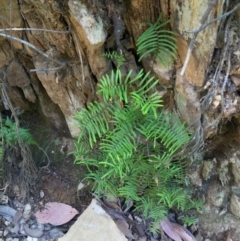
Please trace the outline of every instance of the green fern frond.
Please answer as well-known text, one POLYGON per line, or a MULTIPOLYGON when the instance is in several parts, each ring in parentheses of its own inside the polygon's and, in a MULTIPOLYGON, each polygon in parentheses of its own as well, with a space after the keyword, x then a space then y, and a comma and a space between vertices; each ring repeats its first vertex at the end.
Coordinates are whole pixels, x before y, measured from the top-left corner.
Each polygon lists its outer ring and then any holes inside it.
POLYGON ((141 211, 145 219, 151 218, 154 220, 158 221, 164 219, 167 215, 167 207, 162 204, 156 205, 156 201, 154 199, 147 197, 142 197, 140 201, 141 202, 137 202, 137 206, 135 209, 135 211, 141 211))
POLYGON ((136 149, 135 140, 135 133, 132 131, 126 128, 119 131, 118 130, 114 130, 107 135, 106 138, 104 138, 100 144, 100 149, 108 154, 108 156, 112 158, 119 157, 127 158, 127 157, 131 156, 132 152, 136 149))
POLYGON ((167 66, 171 64, 176 57, 177 51, 177 47, 175 43, 176 42, 175 33, 171 31, 163 29, 162 28, 171 21, 169 20, 168 20, 160 24, 160 22, 162 15, 160 15, 156 22, 153 24, 148 24, 149 28, 138 38, 136 46, 137 46, 137 52, 140 57, 139 60, 141 62, 142 58, 149 54, 154 54, 161 62, 164 66, 167 66))
POLYGON ((142 95, 146 95, 151 90, 158 84, 158 79, 157 81, 154 77, 150 77, 150 72, 149 72, 144 75, 142 71, 140 71, 140 78, 136 78, 135 78, 130 81, 130 85, 131 84, 135 83, 138 79, 140 79, 140 82, 136 83, 138 84, 137 93, 141 93, 142 95))
POLYGON ((117 64, 117 66, 115 66, 119 69, 123 64, 125 61, 125 59, 123 55, 121 54, 119 54, 115 51, 111 51, 113 52, 107 52, 102 55, 112 60, 116 60, 117 64))
POLYGON ((123 129, 132 132, 133 128, 136 124, 136 123, 142 116, 141 112, 137 109, 131 106, 127 106, 124 108, 115 108, 114 115, 112 118, 111 122, 117 130, 121 130, 123 129))
POLYGON ((28 145, 37 145, 37 143, 33 138, 31 134, 28 129, 20 128, 19 129, 19 134, 22 139, 25 140, 28 145))
POLYGON ((108 101, 110 98, 110 100, 114 97, 118 96, 119 98, 127 103, 128 102, 127 95, 127 87, 128 85, 127 80, 125 81, 122 79, 122 75, 120 70, 118 68, 116 71, 112 71, 110 77, 108 74, 102 77, 99 84, 98 85, 99 89, 97 92, 97 94, 103 93, 102 94, 104 101, 108 101))
POLYGON ((162 220, 166 217, 168 212, 167 208, 163 205, 156 204, 157 202, 151 198, 147 197, 148 198, 143 197, 140 202, 137 203, 137 209, 136 207, 135 211, 140 211, 145 219, 150 219, 154 220, 150 223, 149 231, 150 229, 150 232, 155 233, 159 232, 160 226, 159 224, 161 220, 162 220))
POLYGON ((139 126, 138 130, 145 136, 147 140, 153 140, 154 146, 156 146, 157 142, 162 144, 166 149, 169 154, 171 155, 176 152, 176 151, 190 140, 190 138, 189 134, 184 126, 185 125, 180 122, 179 118, 172 114, 166 113, 167 112, 162 112, 157 116, 157 120, 153 115, 149 115, 145 118, 147 118, 144 123, 139 126))
POLYGON ((109 193, 114 196, 117 197, 118 192, 117 191, 117 187, 114 182, 113 184, 111 181, 112 180, 102 179, 104 173, 105 175, 105 169, 103 173, 100 169, 98 170, 96 170, 93 172, 88 173, 85 179, 93 180, 94 182, 92 188, 96 196, 101 197, 109 193))
POLYGON ((100 149, 105 152, 107 156, 113 158, 117 157, 126 158, 132 155, 132 154, 136 149, 136 140, 137 136, 134 128, 139 118, 141 118, 141 112, 135 109, 130 106, 125 107, 127 108, 116 108, 113 116, 112 117, 111 124, 113 124, 115 128, 107 133, 100 144, 100 149))
POLYGON ((162 107, 162 102, 161 98, 157 92, 154 93, 147 97, 145 97, 140 94, 136 92, 131 92, 131 96, 133 100, 134 104, 136 107, 141 109, 143 115, 145 115, 149 112, 152 111, 154 114, 155 118, 157 118, 157 109, 160 107, 162 107))
POLYGON ((140 201, 140 198, 137 193, 138 187, 137 185, 131 185, 131 183, 128 183, 122 187, 118 188, 118 193, 120 197, 124 197, 129 200, 140 201))
POLYGON ((165 184, 170 182, 174 183, 175 181, 175 176, 180 175, 179 173, 181 173, 181 168, 175 166, 170 163, 169 164, 168 166, 160 162, 158 163, 157 163, 155 167, 156 171, 156 175, 153 177, 157 179, 160 187, 165 184))
POLYGON ((183 222, 185 226, 191 226, 195 224, 196 224, 197 220, 197 218, 192 216, 186 216, 182 218, 183 222))
MULTIPOLYGON (((138 83, 138 89, 134 91, 131 92, 130 95, 136 108, 140 108, 144 116, 145 115, 151 110, 154 114, 156 118, 157 116, 157 109, 162 106, 162 102, 161 97, 157 92, 150 94, 150 91, 158 84, 158 80, 157 80, 153 77, 149 77, 150 73, 149 71, 148 73, 142 76, 140 81, 138 83)), ((129 82, 132 84, 137 81, 136 80, 129 82)))
POLYGON ((20 138, 25 141, 28 145, 36 145, 37 143, 33 138, 29 130, 24 128, 19 127, 18 130, 18 134, 17 131, 16 123, 12 121, 7 117, 7 118, 2 120, 2 127, 0 131, 0 135, 2 139, 3 138, 6 145, 7 146, 9 146, 17 144, 18 140, 18 138, 20 138))
POLYGON ((105 173, 102 178, 109 178, 116 177, 120 179, 122 179, 126 172, 126 170, 129 170, 129 166, 127 162, 124 162, 124 160, 122 160, 122 158, 117 157, 115 158, 114 159, 112 155, 107 155, 109 156, 106 156, 104 161, 100 161, 99 164, 103 166, 106 170, 105 173))
POLYGON ((201 212, 204 208, 204 206, 202 200, 196 199, 192 199, 194 198, 190 199, 189 200, 186 207, 187 210, 191 209, 195 209, 199 212, 201 212))
POLYGON ((76 115, 76 119, 79 120, 80 128, 81 128, 81 132, 78 139, 78 142, 80 142, 87 132, 88 136, 88 140, 91 147, 93 147, 93 144, 97 142, 97 137, 101 138, 103 134, 104 134, 108 131, 109 127, 107 116, 111 116, 109 114, 111 111, 109 107, 99 102, 94 102, 89 104, 88 109, 83 109, 79 112, 76 115))
POLYGON ((178 209, 182 210, 186 209, 186 205, 189 197, 187 196, 185 191, 181 188, 166 188, 166 189, 159 190, 161 191, 156 195, 160 198, 159 200, 159 204, 161 204, 161 203, 165 205, 169 208, 173 208, 175 205, 178 209))
POLYGON ((75 154, 75 159, 74 164, 79 164, 82 159, 87 155, 88 155, 91 148, 89 144, 88 145, 88 141, 81 140, 80 142, 74 144, 75 146, 75 151, 72 153, 70 154, 75 154))
POLYGON ((97 94, 102 94, 104 101, 106 102, 113 99, 114 98, 115 100, 117 96, 118 97, 120 101, 125 101, 123 102, 128 103, 128 96, 129 88, 132 87, 128 84, 135 82, 143 76, 143 71, 141 71, 133 78, 131 78, 132 72, 131 70, 126 77, 122 79, 122 75, 121 72, 118 68, 116 71, 112 70, 111 75, 110 77, 108 74, 102 77, 98 85, 99 91, 98 89, 97 94))

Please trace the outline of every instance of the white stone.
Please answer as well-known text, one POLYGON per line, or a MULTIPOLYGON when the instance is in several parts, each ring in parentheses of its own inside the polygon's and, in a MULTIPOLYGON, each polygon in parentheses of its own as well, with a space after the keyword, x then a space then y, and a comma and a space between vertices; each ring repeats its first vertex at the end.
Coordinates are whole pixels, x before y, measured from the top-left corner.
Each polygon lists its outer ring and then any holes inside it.
POLYGON ((100 43, 104 42, 107 36, 105 32, 102 20, 98 17, 96 20, 95 18, 91 12, 87 9, 85 5, 83 5, 80 1, 78 2, 70 0, 68 3, 69 9, 72 15, 81 26, 85 33, 90 43, 94 45, 100 43))
POLYGON ((42 190, 40 190, 40 198, 43 198, 44 196, 44 191, 42 190))
POLYGON ((27 241, 38 241, 38 238, 29 237, 28 235, 27 241))
POLYGON ((74 224, 70 229, 67 234, 62 237, 57 241, 67 241, 71 240, 78 241, 87 241, 91 240, 98 241, 127 241, 126 237, 121 232, 116 225, 112 219, 102 208, 98 203, 96 199, 93 199, 90 205, 83 213, 74 224))
POLYGON ((31 214, 31 206, 29 203, 25 205, 23 215, 24 219, 27 220, 30 218, 31 214))
POLYGON ((74 136, 75 138, 78 137, 78 136, 80 132, 80 128, 78 124, 78 122, 75 117, 76 116, 67 116, 69 117, 65 117, 67 124, 69 128, 70 132, 73 138, 74 136))

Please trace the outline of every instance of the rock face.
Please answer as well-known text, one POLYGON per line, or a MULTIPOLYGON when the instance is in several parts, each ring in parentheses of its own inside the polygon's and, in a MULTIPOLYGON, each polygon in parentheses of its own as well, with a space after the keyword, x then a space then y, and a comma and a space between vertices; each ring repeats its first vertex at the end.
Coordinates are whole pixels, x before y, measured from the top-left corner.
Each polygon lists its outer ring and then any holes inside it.
MULTIPOLYGON (((178 51, 182 64, 184 64, 186 58, 190 43, 194 36, 194 34, 186 32, 195 30, 202 26, 207 22, 217 16, 221 15, 224 1, 212 1, 210 2, 206 0, 201 1, 194 1, 190 3, 189 1, 181 1, 181 2, 173 0, 174 1, 170 1, 171 12, 171 16, 173 19, 173 24, 174 28, 178 31, 180 35, 178 39, 178 51)), ((214 23, 204 30, 199 32, 197 36, 190 56, 189 61, 186 67, 185 74, 188 82, 194 86, 201 87, 204 83, 205 79, 206 71, 211 60, 211 58, 216 42, 218 22, 214 22, 214 23)))
MULTIPOLYGON (((9 14, 5 11, 8 1, 4 0, 1 6, 5 25, 0 27, 32 28, 31 30, 7 31, 5 35, 1 35, 0 66, 7 77, 11 90, 10 98, 13 104, 25 110, 30 110, 35 104, 59 129, 66 121, 72 136, 78 136, 79 130, 75 124, 74 115, 86 104, 95 98, 95 84, 101 77, 105 73, 111 69, 111 64, 101 54, 105 52, 105 48, 121 48, 133 63, 126 67, 128 71, 131 67, 137 72, 137 65, 131 52, 139 35, 147 28, 146 21, 154 22, 162 11, 164 20, 172 17, 172 29, 179 33, 178 41, 179 61, 177 67, 177 83, 175 89, 175 100, 182 118, 189 124, 193 122, 193 116, 199 120, 201 115, 200 110, 199 97, 194 91, 194 87, 203 85, 205 73, 211 58, 216 38, 217 27, 215 23, 199 34, 196 40, 197 48, 194 48, 185 72, 184 76, 180 76, 180 71, 185 59, 191 35, 184 32, 197 28, 201 19, 201 15, 208 7, 208 0, 201 3, 194 1, 194 7, 187 4, 178 4, 174 1, 156 1, 136 0, 128 2, 103 0, 96 2, 71 0, 62 2, 39 0, 23 0, 19 6, 17 0, 13 0, 11 11, 13 17, 9 19, 9 14), (120 27, 119 34, 114 30, 117 23, 120 27), (197 14, 192 10, 196 8, 203 10, 197 14), (189 17, 194 19, 189 26, 189 17), (191 114, 185 114, 187 109, 191 114), (12 40, 11 36, 18 39, 12 40), (48 103, 47 107, 44 103, 48 103)), ((151 71, 159 80, 161 87, 159 91, 169 99, 173 92, 165 90, 174 88, 173 75, 177 66, 172 66, 166 69, 155 59, 150 56, 143 61, 144 68, 151 71)), ((220 0, 210 11, 208 19, 222 11, 222 4, 220 0)))

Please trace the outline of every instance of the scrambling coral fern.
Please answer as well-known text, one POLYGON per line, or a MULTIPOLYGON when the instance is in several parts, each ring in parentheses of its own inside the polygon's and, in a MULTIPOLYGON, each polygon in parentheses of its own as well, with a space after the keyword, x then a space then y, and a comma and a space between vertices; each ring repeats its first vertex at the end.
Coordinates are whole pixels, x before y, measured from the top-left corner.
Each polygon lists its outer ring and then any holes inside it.
POLYGON ((110 74, 102 77, 98 85, 98 92, 104 102, 93 102, 89 106, 78 113, 76 117, 79 121, 81 132, 76 143, 76 155, 75 164, 86 165, 88 172, 86 178, 94 181, 93 188, 97 196, 112 195, 119 197, 124 197, 126 201, 131 200, 135 202, 136 209, 142 210, 145 217, 151 217, 157 222, 163 218, 167 213, 168 208, 175 207, 179 209, 186 209, 189 200, 189 196, 182 187, 182 183, 184 183, 184 171, 180 162, 173 158, 179 150, 187 144, 190 138, 188 131, 176 116, 162 109, 162 100, 158 93, 153 91, 154 86, 159 82, 151 77, 149 73, 145 74, 141 70, 136 76, 132 76, 131 71, 124 79, 119 69, 110 74))

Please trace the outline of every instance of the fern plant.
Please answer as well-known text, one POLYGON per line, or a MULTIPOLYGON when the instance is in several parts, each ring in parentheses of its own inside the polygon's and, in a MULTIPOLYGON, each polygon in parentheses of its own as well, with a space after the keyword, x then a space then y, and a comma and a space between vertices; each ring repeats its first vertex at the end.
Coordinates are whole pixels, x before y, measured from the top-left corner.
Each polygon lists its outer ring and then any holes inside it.
MULTIPOLYGON (((2 123, 0 131, 0 137, 3 139, 6 146, 9 147, 9 146, 17 144, 18 136, 16 133, 16 124, 7 117, 6 119, 2 119, 2 123)), ((36 144, 36 143, 32 137, 28 129, 23 128, 19 128, 18 130, 20 138, 27 142, 26 143, 30 145, 32 144, 36 144)))
POLYGON ((124 78, 122 78, 121 71, 118 69, 109 74, 102 77, 98 85, 98 93, 104 102, 94 102, 90 104, 76 115, 81 131, 76 144, 75 163, 86 166, 88 172, 85 178, 93 180, 93 189, 97 196, 111 195, 125 198, 126 202, 130 200, 135 201, 136 210, 141 210, 145 218, 153 218, 153 222, 150 228, 153 231, 157 231, 157 225, 162 218, 166 216, 168 208, 174 208, 185 210, 194 202, 189 195, 182 187, 185 180, 185 172, 182 163, 176 159, 176 153, 188 143, 190 136, 186 128, 174 114, 161 110, 162 104, 161 97, 152 89, 157 85, 158 81, 151 77, 149 73, 145 74, 141 70, 136 76, 132 76, 131 72, 124 78))
POLYGON ((17 135, 17 130, 16 123, 14 122, 9 118, 4 118, 0 117, 0 165, 0 178, 2 177, 3 167, 3 160, 4 152, 5 152, 7 148, 16 147, 16 146, 18 142, 18 138, 20 138, 24 141, 29 145, 34 145, 38 144, 36 143, 28 129, 22 128, 18 128, 18 133, 17 135))
POLYGON ((118 70, 125 61, 125 59, 123 55, 121 54, 119 54, 115 51, 111 51, 113 52, 107 52, 102 55, 114 61, 116 61, 116 66, 118 70))
POLYGON ((171 64, 176 57, 177 51, 177 47, 175 43, 176 41, 175 33, 172 31, 164 29, 162 28, 165 26, 170 22, 170 20, 160 23, 162 17, 161 13, 160 15, 156 22, 154 23, 148 23, 149 28, 144 32, 142 34, 138 39, 136 44, 137 48, 137 54, 140 56, 139 61, 141 61, 143 57, 144 57, 149 54, 152 54, 159 59, 161 63, 165 66, 167 66, 171 64))
POLYGON ((197 223, 197 218, 193 216, 186 216, 182 218, 182 219, 184 226, 191 226, 197 223))

